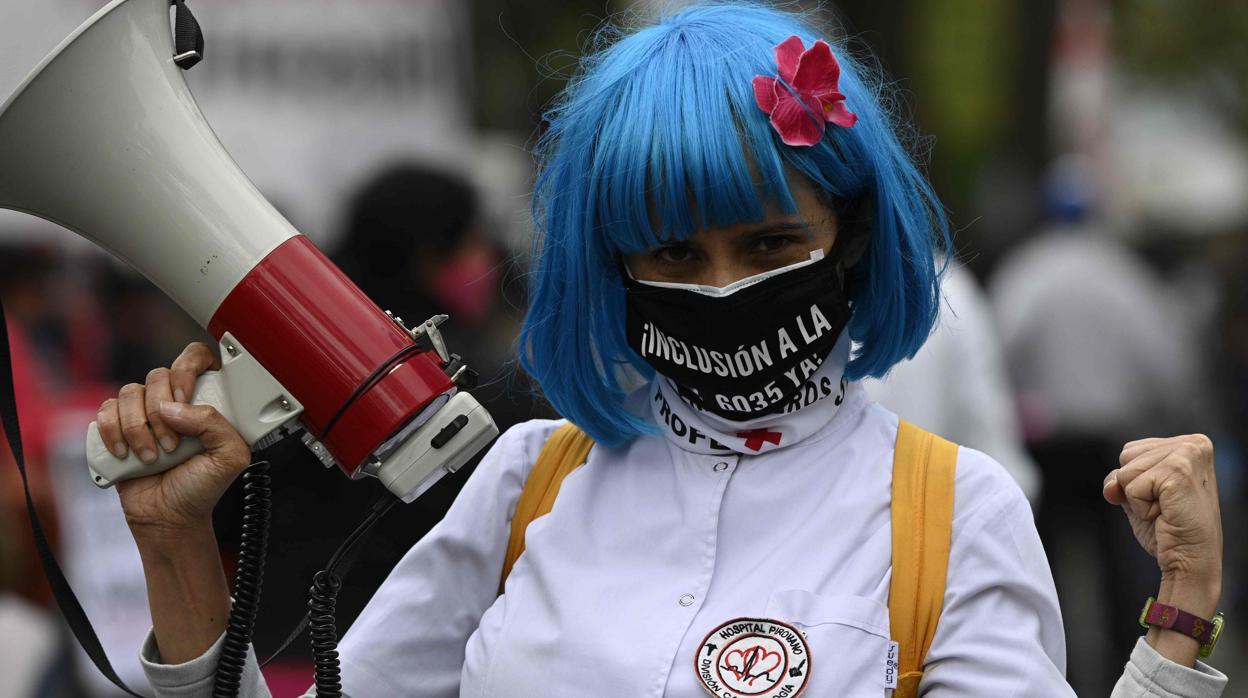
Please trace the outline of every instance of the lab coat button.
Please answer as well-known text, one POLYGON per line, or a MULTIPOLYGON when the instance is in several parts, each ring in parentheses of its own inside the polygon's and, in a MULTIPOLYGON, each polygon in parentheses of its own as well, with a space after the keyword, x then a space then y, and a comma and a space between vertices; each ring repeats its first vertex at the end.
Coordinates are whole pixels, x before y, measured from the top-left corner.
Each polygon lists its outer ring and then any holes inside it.
POLYGON ((721 472, 725 470, 729 467, 729 463, 721 461, 717 463, 712 467, 715 472, 721 472))
POLYGON ((682 606, 687 607, 692 605, 695 601, 695 597, 691 594, 684 594, 678 599, 678 603, 682 606))

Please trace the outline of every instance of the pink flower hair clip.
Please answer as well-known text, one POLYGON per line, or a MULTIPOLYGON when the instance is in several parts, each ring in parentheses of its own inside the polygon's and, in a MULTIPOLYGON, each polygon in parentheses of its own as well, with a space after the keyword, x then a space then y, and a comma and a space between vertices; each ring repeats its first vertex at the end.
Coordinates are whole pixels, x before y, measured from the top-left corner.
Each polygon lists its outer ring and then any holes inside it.
POLYGON ((828 44, 819 39, 807 50, 799 36, 791 36, 774 48, 779 77, 757 76, 751 81, 759 109, 769 114, 771 124, 787 146, 810 146, 819 142, 825 130, 825 121, 844 128, 853 127, 858 117, 845 107, 843 94, 838 91, 840 67, 828 44))

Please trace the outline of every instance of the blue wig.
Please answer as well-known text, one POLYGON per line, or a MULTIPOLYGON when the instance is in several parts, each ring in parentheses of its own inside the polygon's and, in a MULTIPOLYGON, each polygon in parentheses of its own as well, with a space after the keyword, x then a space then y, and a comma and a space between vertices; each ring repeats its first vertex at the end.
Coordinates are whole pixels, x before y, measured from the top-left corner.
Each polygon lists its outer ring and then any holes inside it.
POLYGON ((684 240, 700 229, 761 221, 769 204, 789 215, 797 210, 786 176, 786 166, 809 179, 831 202, 866 201, 868 245, 864 255, 845 277, 853 309, 848 332, 859 346, 846 371, 849 379, 885 375, 896 362, 913 356, 928 337, 940 309, 938 242, 950 247, 948 223, 931 188, 898 141, 891 115, 881 106, 882 86, 868 78, 840 43, 820 36, 794 15, 758 3, 722 2, 693 5, 628 35, 583 60, 580 71, 546 116, 546 131, 536 145, 539 169, 532 203, 536 232, 529 307, 520 335, 520 360, 557 411, 602 444, 616 447, 656 427, 623 407, 629 376, 651 377, 654 371, 628 347, 625 335, 625 299, 618 263, 622 256, 673 239, 684 240), (829 41, 841 65, 840 90, 859 121, 848 129, 829 125, 820 143, 810 147, 786 147, 754 101, 753 76, 777 74, 773 47, 795 34, 809 47, 819 37, 829 41))

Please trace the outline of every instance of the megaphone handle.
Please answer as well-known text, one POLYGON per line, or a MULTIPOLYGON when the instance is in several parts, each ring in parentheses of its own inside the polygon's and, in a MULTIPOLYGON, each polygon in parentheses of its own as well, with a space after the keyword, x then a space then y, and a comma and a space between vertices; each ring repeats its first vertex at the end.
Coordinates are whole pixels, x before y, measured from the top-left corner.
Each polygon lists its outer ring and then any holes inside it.
MULTIPOLYGON (((157 448, 158 457, 150 464, 144 462, 131 450, 124 459, 116 457, 104 443, 98 429, 98 423, 93 421, 87 428, 86 449, 87 460, 93 483, 102 488, 107 488, 120 481, 156 474, 177 466, 204 450, 201 442, 195 437, 182 436, 176 449, 170 453, 157 448)), ((222 377, 220 371, 207 371, 198 378, 191 400, 192 404, 210 404, 233 423, 223 391, 222 377)))

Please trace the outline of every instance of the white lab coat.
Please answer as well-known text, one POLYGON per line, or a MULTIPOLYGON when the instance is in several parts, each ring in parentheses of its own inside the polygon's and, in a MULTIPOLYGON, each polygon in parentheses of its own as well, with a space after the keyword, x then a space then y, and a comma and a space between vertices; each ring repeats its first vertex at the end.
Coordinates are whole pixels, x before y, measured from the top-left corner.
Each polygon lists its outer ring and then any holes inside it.
MULTIPOLYGON (((851 383, 844 403, 823 429, 795 444, 755 456, 699 455, 662 436, 638 438, 623 450, 595 446, 586 465, 567 476, 551 513, 529 525, 526 548, 498 596, 498 583, 516 500, 540 449, 558 422, 532 421, 507 430, 481 462, 445 518, 402 559, 340 645, 344 691, 349 696, 474 697, 483 696, 681 698, 705 696, 694 665, 708 631, 736 617, 760 617, 780 620, 805 631, 811 663, 806 697, 886 696, 887 600, 891 570, 890 489, 897 418, 851 383)), ((952 546, 944 608, 921 687, 923 696, 1072 696, 1064 677, 1064 638, 1055 590, 1026 499, 1002 466, 976 450, 961 449, 957 468, 952 546)), ((210 696, 212 664, 221 643, 188 665, 164 666, 150 637, 142 653, 159 696, 210 696)), ((252 664, 242 696, 266 696, 252 664)))

